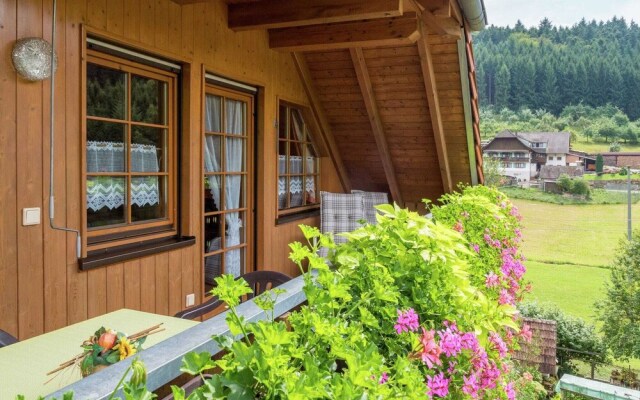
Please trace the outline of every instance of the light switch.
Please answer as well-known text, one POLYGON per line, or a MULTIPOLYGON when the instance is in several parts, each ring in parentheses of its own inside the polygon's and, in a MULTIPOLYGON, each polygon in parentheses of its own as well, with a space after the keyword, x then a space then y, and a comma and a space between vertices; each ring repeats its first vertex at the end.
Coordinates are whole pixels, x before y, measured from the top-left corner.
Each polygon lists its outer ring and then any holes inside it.
POLYGON ((23 226, 38 225, 41 223, 41 215, 40 208, 24 208, 23 211, 23 223, 22 221, 23 226))
POLYGON ((186 295, 186 307, 189 307, 194 305, 195 303, 195 294, 191 293, 193 294, 190 294, 186 295))

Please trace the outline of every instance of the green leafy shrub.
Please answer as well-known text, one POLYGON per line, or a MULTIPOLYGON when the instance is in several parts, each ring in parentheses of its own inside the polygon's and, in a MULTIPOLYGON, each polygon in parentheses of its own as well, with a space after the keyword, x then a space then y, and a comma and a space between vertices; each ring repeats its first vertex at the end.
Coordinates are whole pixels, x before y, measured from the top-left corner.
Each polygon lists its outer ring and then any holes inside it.
POLYGON ((572 180, 567 174, 561 174, 557 180, 556 183, 558 187, 563 193, 567 193, 572 191, 574 182, 572 180))
POLYGON ((601 330, 606 344, 613 354, 617 358, 640 357, 640 231, 635 230, 631 240, 623 240, 616 252, 617 256, 612 265, 610 279, 607 283, 605 299, 596 304, 597 316, 598 320, 602 322, 601 330))
MULTIPOLYGON (((227 321, 233 335, 241 334, 246 339, 237 341, 230 337, 216 337, 217 342, 228 352, 220 360, 212 361, 210 353, 192 354, 185 358, 182 371, 197 375, 214 366, 221 371, 188 398, 232 398, 241 399, 390 398, 423 399, 428 397, 459 398, 514 399, 516 387, 505 372, 509 370, 508 349, 516 347, 519 338, 514 306, 523 273, 517 248, 517 212, 498 190, 463 188, 464 193, 443 198, 445 212, 433 207, 435 222, 410 211, 387 205, 378 207, 382 214, 377 225, 368 225, 345 235, 349 241, 338 246, 316 228, 301 226, 309 244, 293 243, 290 258, 301 267, 308 264, 309 272, 303 273, 308 304, 289 316, 288 323, 269 321, 247 323, 236 312, 237 298, 249 290, 245 283, 226 276, 218 279, 214 293, 230 306, 227 321), (459 210, 464 209, 463 232, 455 221, 453 230, 446 216, 459 210), (484 276, 472 271, 482 260, 475 246, 485 257, 484 276), (328 247, 331 267, 316 252, 321 247, 328 247), (476 216, 484 216, 491 211, 490 226, 475 221, 476 216), (480 239, 474 247, 467 238, 480 239)), ((256 303, 268 310, 274 302, 269 300, 256 303)), ((179 388, 173 388, 177 400, 185 397, 179 388)))

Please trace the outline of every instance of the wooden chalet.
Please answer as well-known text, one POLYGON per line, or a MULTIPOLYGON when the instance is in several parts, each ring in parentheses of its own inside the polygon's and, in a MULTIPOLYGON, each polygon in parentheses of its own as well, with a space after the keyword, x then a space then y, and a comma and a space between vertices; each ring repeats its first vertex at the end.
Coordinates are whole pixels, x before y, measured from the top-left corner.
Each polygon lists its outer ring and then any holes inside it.
POLYGON ((297 269, 288 259, 288 243, 302 239, 297 224, 319 225, 319 192, 382 191, 403 206, 420 210, 422 198, 435 199, 461 182, 474 184, 482 181, 478 110, 471 32, 485 27, 483 0, 4 0, 0 2, 0 172, 0 329, 24 339, 124 307, 171 316, 185 307, 189 297, 198 305, 218 273, 268 269, 296 275, 297 269), (57 60, 52 104, 50 93, 52 79, 30 82, 15 71, 12 52, 18 40, 35 37, 51 42, 54 17, 57 60), (51 119, 55 147, 51 158, 51 119), (48 187, 53 177, 53 201, 48 187))

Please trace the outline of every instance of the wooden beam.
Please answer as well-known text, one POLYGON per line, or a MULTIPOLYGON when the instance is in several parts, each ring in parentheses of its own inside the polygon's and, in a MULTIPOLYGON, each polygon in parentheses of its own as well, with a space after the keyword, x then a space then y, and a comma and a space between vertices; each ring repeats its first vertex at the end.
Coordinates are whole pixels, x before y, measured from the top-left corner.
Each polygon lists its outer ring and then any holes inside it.
POLYGON ((292 53, 293 60, 310 103, 311 109, 316 119, 317 124, 321 129, 321 135, 329 152, 329 155, 336 170, 342 186, 345 192, 350 192, 352 187, 345 167, 334 139, 329 122, 324 114, 320 99, 315 89, 309 69, 303 55, 299 53, 292 53))
POLYGON ((417 17, 412 12, 403 17, 344 23, 277 29, 269 31, 269 43, 271 48, 277 50, 295 52, 340 49, 359 47, 400 46, 415 43, 420 36, 417 17))
POLYGON ((441 5, 436 4, 433 2, 427 2, 424 0, 411 0, 415 5, 411 8, 420 10, 418 15, 427 28, 435 34, 447 36, 452 36, 458 39, 462 38, 461 24, 455 17, 456 13, 448 0, 443 0, 441 5))
POLYGON ((371 126, 387 181, 393 200, 401 206, 404 206, 395 171, 388 147, 384 128, 382 123, 367 67, 362 48, 350 49, 351 56, 360 88, 363 96, 371 126))
POLYGON ((211 0, 170 0, 180 5, 190 4, 203 3, 213 1, 211 0))
POLYGON ((449 162, 446 142, 439 102, 439 98, 433 66, 433 60, 429 48, 426 32, 423 30, 423 37, 417 43, 420 59, 421 68, 429 107, 433 132, 436 144, 436 148, 444 191, 449 193, 453 189, 449 162))
POLYGON ((228 5, 228 25, 232 30, 267 29, 323 24, 403 16, 402 0, 297 0, 293 2, 289 0, 273 0, 268 1, 233 4, 228 5))

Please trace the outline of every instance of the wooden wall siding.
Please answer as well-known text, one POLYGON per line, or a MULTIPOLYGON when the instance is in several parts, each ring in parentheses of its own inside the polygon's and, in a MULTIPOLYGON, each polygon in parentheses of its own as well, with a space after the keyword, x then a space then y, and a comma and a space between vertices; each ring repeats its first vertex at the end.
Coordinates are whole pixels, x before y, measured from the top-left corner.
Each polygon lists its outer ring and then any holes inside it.
MULTIPOLYGON (((277 187, 275 141, 276 98, 280 96, 306 105, 307 100, 289 55, 268 50, 268 35, 262 31, 234 33, 227 28, 226 5, 219 0, 181 6, 169 0, 58 0, 57 18, 56 129, 56 224, 79 228, 83 210, 80 171, 81 88, 82 24, 107 36, 159 55, 170 55, 187 63, 182 81, 191 90, 181 99, 183 123, 182 201, 186 211, 181 222, 184 233, 199 238, 195 246, 130 261, 86 272, 79 272, 75 255, 75 236, 48 228, 49 143, 49 81, 29 83, 16 76, 11 64, 10 53, 15 39, 38 35, 49 40, 51 35, 51 2, 43 0, 2 0, 0 4, 0 153, 0 294, 0 328, 23 339, 123 307, 172 315, 183 308, 186 294, 195 293, 197 302, 201 299, 202 272, 200 219, 201 201, 201 86, 203 69, 265 88, 258 100, 258 162, 257 247, 257 266, 293 274, 298 271, 288 259, 288 242, 302 239, 296 223, 276 226, 276 197, 273 190, 277 187), (41 225, 26 227, 21 226, 21 212, 24 207, 42 207, 41 225)), ((323 182, 329 190, 340 191, 336 174, 329 160, 322 160, 323 182)), ((317 225, 318 217, 297 221, 317 225)))

